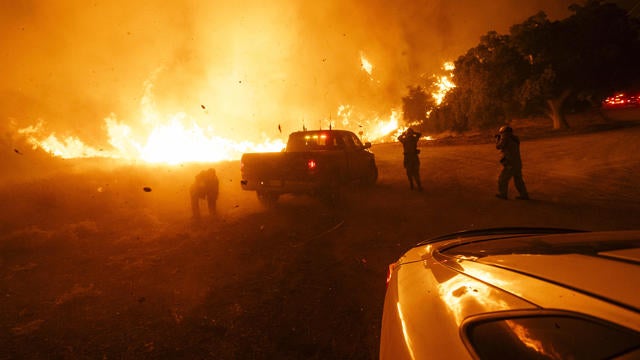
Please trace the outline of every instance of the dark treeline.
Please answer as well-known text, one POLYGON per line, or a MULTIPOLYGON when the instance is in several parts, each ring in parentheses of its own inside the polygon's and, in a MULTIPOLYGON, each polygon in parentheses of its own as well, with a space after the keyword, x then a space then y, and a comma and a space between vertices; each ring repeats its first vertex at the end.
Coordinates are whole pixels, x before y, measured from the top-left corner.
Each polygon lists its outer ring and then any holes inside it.
POLYGON ((440 106, 436 107, 431 96, 427 95, 428 87, 410 86, 408 95, 403 98, 403 108, 406 122, 421 122, 423 130, 433 132, 449 130, 458 131, 492 128, 516 118, 544 116, 552 120, 554 129, 569 128, 565 115, 568 110, 584 109, 600 106, 602 99, 616 91, 627 90, 638 91, 640 83, 640 22, 616 5, 597 0, 590 0, 582 5, 573 5, 569 7, 573 14, 564 20, 550 21, 544 11, 534 15, 523 22, 512 26, 508 34, 499 34, 492 31, 481 37, 478 45, 470 49, 455 61, 454 80, 456 87, 449 92, 440 106), (424 110, 433 109, 427 117, 424 110))

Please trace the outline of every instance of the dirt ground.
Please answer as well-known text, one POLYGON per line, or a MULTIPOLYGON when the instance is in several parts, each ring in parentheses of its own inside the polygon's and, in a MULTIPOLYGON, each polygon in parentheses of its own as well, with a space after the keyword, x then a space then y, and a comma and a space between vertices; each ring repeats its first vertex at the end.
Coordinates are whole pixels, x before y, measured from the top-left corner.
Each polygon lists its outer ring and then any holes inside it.
POLYGON ((76 161, 5 181, 0 190, 0 359, 138 359, 142 358, 225 359, 376 359, 387 267, 414 243, 429 237, 459 230, 505 226, 549 226, 597 230, 640 229, 640 127, 636 121, 547 136, 516 126, 516 134, 521 134, 524 174, 532 201, 495 199, 499 155, 485 133, 464 139, 420 143, 424 192, 410 192, 402 167, 401 149, 399 144, 374 145, 380 173, 378 185, 369 189, 349 188, 344 204, 334 209, 308 197, 283 197, 276 208, 268 210, 260 206, 253 193, 240 191, 238 162, 214 164, 222 184, 217 214, 197 222, 190 219, 188 188, 197 172, 209 166, 150 167, 76 161))

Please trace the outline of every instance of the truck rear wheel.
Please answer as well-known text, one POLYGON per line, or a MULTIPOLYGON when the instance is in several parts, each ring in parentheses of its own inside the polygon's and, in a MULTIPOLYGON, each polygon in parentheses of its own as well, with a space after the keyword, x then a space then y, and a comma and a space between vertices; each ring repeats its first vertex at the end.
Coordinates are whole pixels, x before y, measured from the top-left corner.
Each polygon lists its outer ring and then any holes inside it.
POLYGON ((279 197, 279 194, 277 193, 261 191, 257 191, 256 193, 258 199, 261 204, 267 207, 273 207, 276 203, 279 197))

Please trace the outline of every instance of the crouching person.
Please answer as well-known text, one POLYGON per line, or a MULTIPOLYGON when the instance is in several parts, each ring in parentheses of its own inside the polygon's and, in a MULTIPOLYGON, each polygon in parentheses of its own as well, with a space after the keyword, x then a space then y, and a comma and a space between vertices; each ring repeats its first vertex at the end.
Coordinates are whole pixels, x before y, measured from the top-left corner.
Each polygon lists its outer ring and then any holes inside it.
POLYGON ((208 208, 209 215, 215 215, 216 211, 216 204, 219 192, 219 181, 215 169, 211 168, 201 172, 195 177, 195 181, 190 188, 190 193, 192 213, 193 218, 197 219, 200 218, 200 200, 206 200, 208 208))

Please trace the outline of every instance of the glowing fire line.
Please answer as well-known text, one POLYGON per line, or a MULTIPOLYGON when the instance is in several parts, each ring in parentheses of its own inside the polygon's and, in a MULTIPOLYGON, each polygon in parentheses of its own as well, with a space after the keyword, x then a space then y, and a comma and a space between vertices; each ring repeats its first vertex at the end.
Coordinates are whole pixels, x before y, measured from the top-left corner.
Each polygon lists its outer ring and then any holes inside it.
MULTIPOLYGON (((121 121, 113 114, 104 119, 109 145, 98 148, 88 145, 76 136, 61 137, 54 133, 47 133, 43 121, 17 131, 35 148, 40 148, 54 156, 67 159, 76 158, 109 158, 127 161, 141 160, 151 163, 177 164, 191 162, 214 162, 226 160, 238 160, 244 152, 278 152, 284 148, 287 134, 283 134, 281 139, 272 139, 262 133, 263 141, 259 143, 248 141, 238 141, 218 136, 210 129, 205 129, 186 113, 179 113, 168 116, 163 116, 157 112, 154 102, 152 77, 144 83, 144 94, 140 103, 142 117, 139 130, 121 121)), ((337 117, 343 129, 351 130, 364 140, 374 143, 393 141, 407 128, 399 125, 402 115, 401 111, 392 109, 387 117, 374 116, 370 117, 355 116, 356 111, 351 105, 340 105, 337 110, 337 117)), ((437 85, 441 98, 455 85, 445 76, 440 78, 437 85)), ((373 65, 361 54, 361 68, 371 76, 373 65)), ((335 128, 334 120, 325 120, 326 128, 335 128)), ((445 70, 452 71, 452 63, 446 63, 445 70)))
MULTIPOLYGON (((61 138, 54 133, 45 136, 45 126, 42 121, 33 126, 18 130, 35 148, 40 148, 54 156, 67 159, 76 158, 109 158, 130 161, 141 160, 151 163, 179 164, 189 162, 213 162, 239 159, 244 152, 280 152, 285 146, 283 139, 271 139, 263 134, 264 141, 259 143, 248 141, 238 141, 210 134, 184 113, 179 113, 170 117, 167 122, 154 125, 146 136, 139 134, 130 126, 121 122, 113 115, 105 119, 105 124, 111 149, 97 149, 86 144, 76 136, 70 136, 61 138)), ((364 140, 374 142, 382 142, 386 140, 385 136, 397 129, 401 113, 393 110, 388 119, 378 118, 352 124, 350 120, 351 114, 349 105, 338 109, 344 129, 356 128, 359 136, 364 140)))

